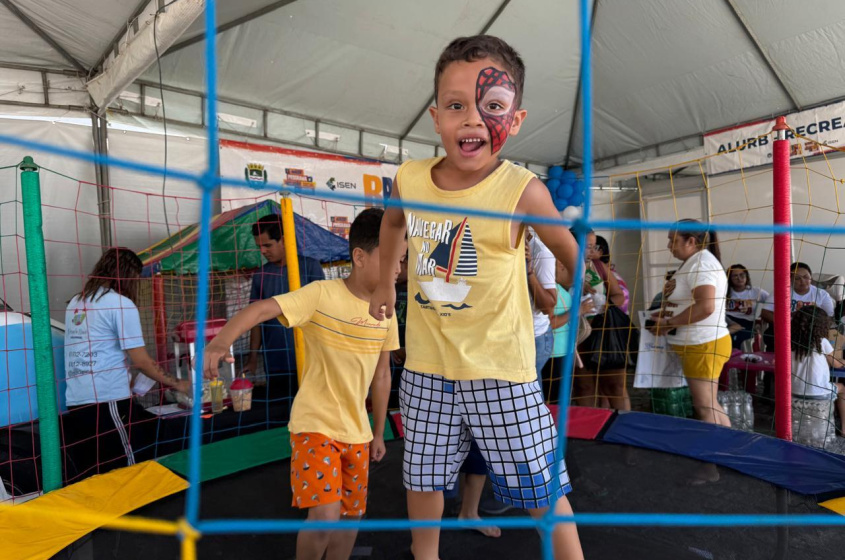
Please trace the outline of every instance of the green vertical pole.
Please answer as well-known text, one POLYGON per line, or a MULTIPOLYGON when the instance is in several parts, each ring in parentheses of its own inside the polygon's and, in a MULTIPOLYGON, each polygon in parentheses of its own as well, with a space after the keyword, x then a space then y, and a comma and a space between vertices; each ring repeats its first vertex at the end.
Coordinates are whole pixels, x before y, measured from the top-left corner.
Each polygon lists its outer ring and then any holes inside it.
POLYGON ((60 488, 62 483, 58 416, 48 293, 41 204, 39 169, 30 156, 26 156, 20 166, 27 269, 37 391, 43 489, 44 493, 60 488))

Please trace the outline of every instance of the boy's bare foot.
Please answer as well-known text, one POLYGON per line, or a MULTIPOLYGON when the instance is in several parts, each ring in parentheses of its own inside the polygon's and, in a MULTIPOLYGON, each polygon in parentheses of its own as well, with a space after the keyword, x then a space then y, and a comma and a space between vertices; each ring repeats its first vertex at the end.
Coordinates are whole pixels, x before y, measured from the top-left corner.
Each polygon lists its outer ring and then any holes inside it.
MULTIPOLYGON (((501 535, 501 528, 494 526, 486 526, 482 527, 473 527, 472 530, 475 530, 487 537, 494 538, 499 538, 501 535)), ((465 519, 480 520, 480 517, 464 517, 459 515, 457 519, 465 519)))

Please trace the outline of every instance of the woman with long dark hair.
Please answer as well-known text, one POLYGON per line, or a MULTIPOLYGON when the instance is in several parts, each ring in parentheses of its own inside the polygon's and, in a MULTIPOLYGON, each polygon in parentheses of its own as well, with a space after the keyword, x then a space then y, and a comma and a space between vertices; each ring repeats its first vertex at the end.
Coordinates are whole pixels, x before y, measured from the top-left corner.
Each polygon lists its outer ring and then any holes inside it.
POLYGON ((741 349, 743 342, 752 338, 754 324, 757 314, 758 308, 768 300, 769 296, 768 292, 760 288, 756 288, 752 286, 748 270, 743 264, 733 264, 728 268, 727 273, 729 289, 726 304, 726 314, 732 341, 733 349, 741 349))
POLYGON ((134 464, 134 456, 130 442, 131 395, 129 365, 139 369, 143 374, 160 383, 186 393, 191 389, 190 382, 169 377, 149 355, 145 349, 139 313, 135 304, 142 263, 135 253, 125 247, 109 248, 99 259, 80 292, 71 299, 66 310, 65 359, 67 374, 66 396, 69 413, 61 417, 66 455, 73 461, 75 476, 66 470, 66 478, 79 478, 134 464))

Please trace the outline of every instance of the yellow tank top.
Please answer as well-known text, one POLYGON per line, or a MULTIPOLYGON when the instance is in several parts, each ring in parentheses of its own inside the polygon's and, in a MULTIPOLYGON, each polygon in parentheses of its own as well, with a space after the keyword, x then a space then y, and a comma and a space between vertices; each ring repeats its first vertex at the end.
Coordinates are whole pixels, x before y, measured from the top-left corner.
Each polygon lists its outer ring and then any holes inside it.
MULTIPOLYGON (((406 368, 417 372, 440 375, 453 380, 473 380, 489 378, 521 383, 536 380, 533 325, 524 258, 524 235, 520 235, 517 248, 511 248, 511 224, 510 220, 494 219, 404 208, 409 245, 408 266, 408 306, 406 328, 406 368)), ((535 175, 526 169, 505 161, 486 178, 471 188, 459 191, 446 191, 437 187, 431 177, 431 170, 442 158, 406 162, 397 172, 396 188, 404 201, 513 213, 526 186, 535 175)))

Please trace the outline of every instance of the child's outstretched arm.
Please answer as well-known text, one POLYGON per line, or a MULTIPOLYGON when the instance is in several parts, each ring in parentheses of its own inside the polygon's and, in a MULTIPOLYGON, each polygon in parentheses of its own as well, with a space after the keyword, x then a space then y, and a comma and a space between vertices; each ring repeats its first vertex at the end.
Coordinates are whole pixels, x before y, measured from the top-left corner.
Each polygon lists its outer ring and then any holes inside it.
MULTIPOLYGON (((563 265, 568 275, 567 284, 561 284, 567 288, 571 287, 574 276, 578 255, 578 247, 574 238, 567 228, 563 226, 544 224, 531 224, 540 239, 563 265)), ((560 219, 548 190, 539 179, 534 178, 527 185, 517 205, 516 213, 546 218, 560 219)))
POLYGON ((385 422, 391 385, 390 352, 386 351, 381 353, 371 385, 371 392, 373 419, 373 432, 374 438, 370 448, 371 459, 378 462, 384 457, 386 451, 384 441, 385 422))
MULTIPOLYGON (((380 322, 393 316, 395 304, 395 273, 396 267, 402 256, 402 252, 406 230, 406 223, 403 211, 399 206, 389 206, 384 213, 381 225, 379 241, 380 263, 380 281, 370 300, 369 314, 380 322)), ((391 195, 391 200, 400 201, 398 183, 395 178, 391 195)))
POLYGON ((209 379, 218 377, 219 361, 224 360, 228 363, 233 363, 234 359, 228 351, 236 339, 255 326, 282 315, 282 311, 275 299, 270 298, 254 302, 240 311, 234 316, 205 348, 203 363, 203 376, 209 379))

